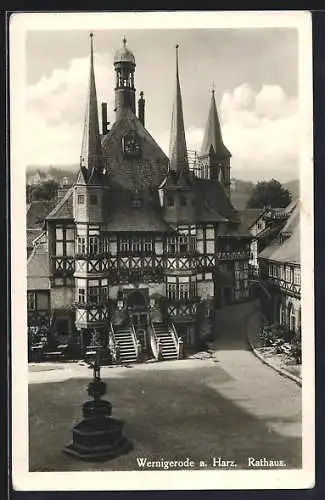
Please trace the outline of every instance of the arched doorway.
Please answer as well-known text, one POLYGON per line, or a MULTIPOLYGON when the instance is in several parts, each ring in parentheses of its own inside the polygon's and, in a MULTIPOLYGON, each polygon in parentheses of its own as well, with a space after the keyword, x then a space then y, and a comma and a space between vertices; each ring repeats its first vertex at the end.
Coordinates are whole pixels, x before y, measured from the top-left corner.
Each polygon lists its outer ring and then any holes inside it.
POLYGON ((127 299, 127 307, 130 308, 135 308, 144 307, 146 306, 146 302, 144 296, 139 290, 136 290, 129 293, 127 299))

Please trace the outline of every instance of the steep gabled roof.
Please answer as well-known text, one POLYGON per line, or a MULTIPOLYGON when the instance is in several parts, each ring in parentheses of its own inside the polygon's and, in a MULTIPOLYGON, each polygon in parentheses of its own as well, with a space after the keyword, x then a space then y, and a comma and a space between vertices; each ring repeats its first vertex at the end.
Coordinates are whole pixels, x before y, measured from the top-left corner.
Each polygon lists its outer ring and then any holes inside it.
POLYGON ((259 254, 259 258, 280 262, 287 263, 300 264, 300 209, 299 204, 297 204, 291 214, 284 226, 278 232, 276 236, 270 244, 259 254))
POLYGON ((130 188, 150 186, 158 186, 162 181, 166 175, 168 170, 168 158, 131 109, 124 109, 119 118, 113 125, 108 134, 103 137, 102 142, 102 147, 108 173, 109 177, 113 183, 117 183, 130 188), (141 145, 141 157, 125 158, 122 148, 122 140, 124 136, 133 131, 139 138, 141 145))
POLYGON ((68 189, 64 196, 49 214, 46 218, 46 220, 53 220, 64 219, 73 220, 73 187, 68 189))
POLYGON ((213 210, 228 221, 232 221, 240 224, 240 219, 238 214, 233 207, 232 204, 218 180, 202 179, 196 178, 196 187, 200 196, 207 204, 213 208, 213 210))
POLYGON ((260 208, 245 208, 247 209, 238 210, 242 223, 249 229, 253 226, 262 215, 264 211, 264 209, 260 208))
POLYGON ((28 204, 26 212, 26 225, 27 229, 31 229, 43 227, 42 226, 46 217, 49 213, 53 207, 54 203, 55 202, 51 201, 39 200, 41 201, 33 201, 28 204))

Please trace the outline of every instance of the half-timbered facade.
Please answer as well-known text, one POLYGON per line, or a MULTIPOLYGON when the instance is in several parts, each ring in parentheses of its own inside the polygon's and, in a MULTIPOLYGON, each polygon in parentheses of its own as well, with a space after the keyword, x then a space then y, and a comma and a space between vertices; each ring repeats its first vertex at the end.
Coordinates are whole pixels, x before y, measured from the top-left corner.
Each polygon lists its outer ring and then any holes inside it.
POLYGON ((300 209, 299 202, 295 201, 285 210, 281 211, 281 220, 278 213, 278 231, 271 241, 259 255, 260 277, 262 283, 268 293, 264 300, 264 311, 270 321, 274 323, 283 325, 295 332, 299 331, 301 324, 301 279, 300 256, 300 209), (284 217, 287 219, 283 222, 284 217))
POLYGON ((102 344, 109 345, 114 352, 118 349, 124 361, 138 359, 141 352, 152 351, 155 356, 170 359, 179 356, 183 343, 194 345, 200 336, 214 332, 214 309, 249 298, 248 265, 251 237, 230 201, 230 153, 224 145, 213 91, 202 148, 195 174, 189 167, 184 125, 178 65, 176 61, 176 89, 173 109, 169 159, 145 128, 145 101, 141 91, 136 116, 135 95, 135 59, 124 39, 122 48, 115 53, 114 66, 116 75, 115 102, 116 120, 108 132, 106 124, 101 135, 99 129, 92 43, 91 39, 89 91, 79 169, 73 186, 68 188, 45 220, 45 237, 48 255, 48 280, 51 314, 51 328, 55 331, 63 319, 67 335, 77 337, 83 346, 90 343, 94 329, 100 334, 102 344))

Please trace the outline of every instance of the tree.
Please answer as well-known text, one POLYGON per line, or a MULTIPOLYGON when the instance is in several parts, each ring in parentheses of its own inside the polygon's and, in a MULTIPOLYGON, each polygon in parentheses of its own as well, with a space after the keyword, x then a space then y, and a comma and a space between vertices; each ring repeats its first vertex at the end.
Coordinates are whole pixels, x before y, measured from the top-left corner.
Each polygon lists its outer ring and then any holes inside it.
POLYGON ((265 207, 278 208, 284 208, 290 203, 291 199, 291 195, 289 191, 283 187, 279 181, 273 179, 270 181, 261 181, 256 184, 251 195, 250 199, 248 200, 246 208, 261 208, 265 207))
POLYGON ((27 183, 26 190, 27 201, 38 200, 45 200, 49 201, 54 199, 56 197, 59 186, 59 183, 51 179, 49 179, 35 185, 28 185, 27 183))

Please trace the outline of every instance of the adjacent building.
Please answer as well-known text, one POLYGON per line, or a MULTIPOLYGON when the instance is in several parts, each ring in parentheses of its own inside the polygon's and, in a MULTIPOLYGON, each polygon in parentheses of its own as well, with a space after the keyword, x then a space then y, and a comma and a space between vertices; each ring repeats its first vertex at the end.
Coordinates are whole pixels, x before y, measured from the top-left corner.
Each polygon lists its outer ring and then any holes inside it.
POLYGON ((300 201, 294 200, 286 209, 269 210, 267 215, 272 221, 261 235, 264 240, 264 248, 260 253, 258 257, 260 272, 260 281, 264 291, 262 295, 262 304, 263 310, 268 320, 275 324, 283 325, 293 332, 299 332, 301 325, 301 279, 300 256, 300 201))
POLYGON ((250 256, 251 235, 232 205, 230 197, 230 168, 231 154, 224 144, 213 91, 201 150, 196 156, 195 172, 190 168, 185 133, 177 48, 176 53, 176 86, 172 117, 169 159, 145 127, 145 99, 141 91, 136 112, 135 59, 124 38, 122 48, 116 52, 114 59, 116 120, 109 131, 106 122, 106 106, 102 107, 104 114, 104 127, 100 135, 93 55, 93 39, 91 35, 89 88, 79 168, 74 185, 61 190, 57 204, 45 219, 44 230, 28 259, 28 315, 30 324, 43 317, 46 304, 51 332, 79 342, 82 347, 91 343, 94 330, 99 335, 102 345, 118 346, 123 361, 136 360, 140 349, 171 360, 179 355, 180 337, 185 345, 195 345, 201 337, 213 333, 215 328, 214 310, 249 299, 248 263, 250 256))

